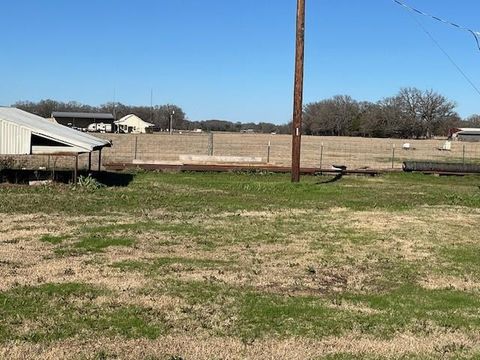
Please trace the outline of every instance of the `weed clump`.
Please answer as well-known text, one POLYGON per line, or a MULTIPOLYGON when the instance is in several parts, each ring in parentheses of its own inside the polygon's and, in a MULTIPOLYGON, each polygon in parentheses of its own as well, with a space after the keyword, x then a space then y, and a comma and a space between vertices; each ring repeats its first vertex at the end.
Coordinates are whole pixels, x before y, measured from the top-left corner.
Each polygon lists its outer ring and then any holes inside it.
POLYGON ((75 189, 77 188, 87 190, 95 190, 106 187, 105 186, 105 185, 101 183, 90 175, 86 176, 81 175, 78 179, 76 184, 75 189))

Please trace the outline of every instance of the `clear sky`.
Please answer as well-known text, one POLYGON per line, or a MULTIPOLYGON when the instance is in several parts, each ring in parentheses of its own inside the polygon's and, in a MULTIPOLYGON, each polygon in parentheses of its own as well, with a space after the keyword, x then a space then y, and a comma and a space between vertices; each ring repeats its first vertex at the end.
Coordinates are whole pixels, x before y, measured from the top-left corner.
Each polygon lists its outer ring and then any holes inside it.
MULTIPOLYGON (((73 100, 94 105, 116 100, 130 105, 149 105, 151 88, 155 104, 173 103, 181 106, 191 120, 222 119, 241 121, 285 123, 290 121, 292 110, 295 16, 296 0, 88 0, 76 1, 54 0, 2 0, 0 15, 0 104, 9 105, 19 100, 38 100, 48 98, 63 101, 73 100)), ((375 101, 394 94, 402 87, 410 86, 438 91, 457 103, 459 113, 464 116, 480 112, 480 97, 417 24, 411 14, 389 0, 307 0, 307 14, 305 76, 305 103, 340 94, 347 94, 359 100, 375 101)), ((480 88, 480 53, 471 35, 423 17, 416 16, 480 88)), ((404 0, 410 5, 480 31, 480 0, 404 0)))

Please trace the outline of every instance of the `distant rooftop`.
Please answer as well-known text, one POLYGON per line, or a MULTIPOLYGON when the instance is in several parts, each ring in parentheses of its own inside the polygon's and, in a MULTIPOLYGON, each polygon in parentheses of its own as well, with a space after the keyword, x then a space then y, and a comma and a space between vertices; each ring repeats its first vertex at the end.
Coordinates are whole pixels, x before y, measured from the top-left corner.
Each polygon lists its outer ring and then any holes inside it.
POLYGON ((93 113, 71 112, 52 112, 52 118, 78 118, 76 119, 84 118, 105 119, 114 120, 114 118, 112 114, 108 113, 93 113))

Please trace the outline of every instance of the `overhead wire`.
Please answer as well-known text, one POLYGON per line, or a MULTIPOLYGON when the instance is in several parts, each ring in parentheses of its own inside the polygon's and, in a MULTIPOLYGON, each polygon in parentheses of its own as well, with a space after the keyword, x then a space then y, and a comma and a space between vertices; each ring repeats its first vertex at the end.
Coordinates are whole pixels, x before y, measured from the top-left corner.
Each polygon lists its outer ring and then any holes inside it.
POLYGON ((471 29, 461 25, 455 23, 430 14, 413 7, 400 0, 393 0, 394 2, 408 10, 433 19, 456 28, 470 33, 474 38, 475 39, 478 50, 480 50, 480 32, 471 29))
MULTIPOLYGON (((480 90, 471 79, 460 66, 453 58, 441 45, 426 27, 411 13, 413 19, 439 49, 448 59, 475 91, 480 97, 480 90)), ((445 20, 423 12, 419 10, 409 6, 401 1, 397 0, 392 0, 396 3, 404 7, 409 10, 422 15, 427 16, 439 21, 456 27, 463 30, 468 31, 473 34, 476 40, 478 46, 480 51, 480 33, 445 20)))

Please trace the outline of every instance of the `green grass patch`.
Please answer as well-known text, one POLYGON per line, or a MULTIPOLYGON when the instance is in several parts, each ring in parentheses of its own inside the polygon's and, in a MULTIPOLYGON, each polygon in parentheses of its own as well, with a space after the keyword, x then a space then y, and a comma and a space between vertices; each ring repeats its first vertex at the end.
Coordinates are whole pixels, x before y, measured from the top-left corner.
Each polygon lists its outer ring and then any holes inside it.
POLYGON ((300 184, 291 184, 288 175, 276 174, 261 175, 255 174, 223 174, 155 173, 143 172, 136 174, 131 184, 125 188, 103 188, 91 193, 87 192, 78 192, 67 186, 40 187, 13 186, 0 188, 0 213, 34 213, 38 212, 94 215, 101 213, 111 213, 126 212, 140 214, 144 211, 159 208, 175 212, 196 213, 219 212, 245 210, 294 209, 309 208, 326 209, 340 206, 358 210, 377 208, 383 208, 389 210, 405 210, 420 205, 463 205, 473 207, 480 207, 480 192, 478 188, 478 177, 472 176, 457 178, 436 177, 414 174, 392 174, 383 176, 384 181, 363 177, 346 177, 339 182, 328 184, 318 184, 324 179, 319 177, 305 176, 300 184))
POLYGON ((325 300, 320 298, 303 296, 287 297, 281 295, 247 292, 241 297, 238 329, 240 337, 253 338, 268 336, 279 336, 283 337, 298 336, 317 338, 342 334, 349 329, 352 329, 356 318, 348 312, 336 310, 328 307, 325 300))
POLYGON ((141 222, 127 223, 115 223, 103 225, 91 226, 82 228, 82 232, 87 234, 102 235, 109 235, 113 233, 120 233, 118 232, 126 233, 130 232, 135 234, 139 234, 148 231, 162 230, 162 224, 154 221, 139 221, 141 222))
POLYGON ((75 336, 87 337, 93 334, 102 334, 102 336, 123 336, 127 338, 155 338, 165 331, 166 325, 161 315, 150 310, 134 306, 97 306, 93 301, 99 296, 107 294, 105 290, 78 283, 67 283, 65 284, 47 284, 36 287, 20 287, 0 293, 0 317, 3 321, 0 325, 0 341, 21 340, 32 342, 42 342, 59 340, 75 336))
POLYGON ((77 256, 89 253, 102 253, 110 247, 129 247, 135 245, 135 239, 128 237, 97 235, 93 234, 91 235, 83 236, 72 243, 57 247, 53 250, 55 254, 62 257, 77 256))
POLYGON ((458 244, 449 246, 442 247, 439 251, 440 258, 443 260, 437 270, 443 273, 448 273, 461 276, 464 275, 468 275, 478 279, 480 276, 480 245, 476 244, 458 244))
POLYGON ((55 245, 59 244, 66 240, 70 238, 70 236, 68 235, 53 235, 47 234, 42 236, 41 235, 40 241, 49 243, 55 245))
POLYGON ((173 281, 160 291, 180 297, 196 307, 188 308, 192 320, 202 317, 202 306, 217 304, 221 317, 227 319, 236 319, 231 328, 225 328, 221 335, 238 336, 246 339, 268 337, 296 337, 321 338, 329 336, 339 336, 354 331, 384 339, 392 337, 399 333, 413 331, 418 334, 428 335, 432 330, 432 325, 450 331, 456 330, 469 331, 476 331, 480 329, 480 319, 475 315, 480 304, 480 300, 476 295, 459 291, 439 290, 427 290, 414 285, 403 286, 388 292, 378 292, 370 294, 341 293, 337 294, 312 296, 286 296, 279 294, 260 292, 250 288, 238 288, 219 283, 194 281, 188 282, 173 281), (356 305, 361 309, 366 308, 371 311, 355 311, 350 308, 356 305), (352 304, 347 310, 342 309, 343 301, 352 304))
MULTIPOLYGON (((366 294, 340 294, 340 299, 347 300, 354 303, 367 304, 370 308, 380 311, 380 314, 369 317, 371 325, 375 326, 378 330, 376 335, 390 335, 412 327, 418 333, 431 331, 428 327, 422 328, 422 324, 432 323, 449 331, 461 329, 467 331, 480 328, 480 319, 475 315, 480 304, 480 299, 476 295, 465 292, 452 290, 430 290, 412 285, 404 285, 390 292, 366 294)), ((370 322, 362 322, 360 327, 365 328, 370 322)))
POLYGON ((83 250, 87 252, 103 252, 107 248, 113 246, 122 246, 126 247, 133 246, 135 240, 131 238, 121 237, 110 237, 93 235, 81 238, 74 246, 77 249, 83 250))

